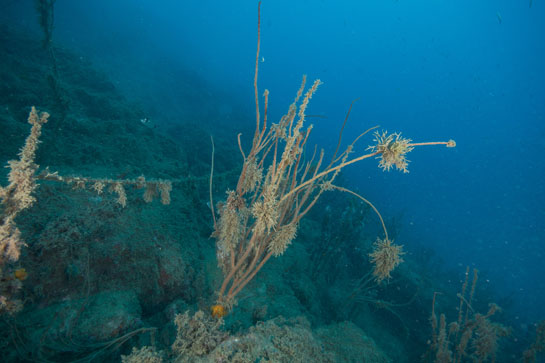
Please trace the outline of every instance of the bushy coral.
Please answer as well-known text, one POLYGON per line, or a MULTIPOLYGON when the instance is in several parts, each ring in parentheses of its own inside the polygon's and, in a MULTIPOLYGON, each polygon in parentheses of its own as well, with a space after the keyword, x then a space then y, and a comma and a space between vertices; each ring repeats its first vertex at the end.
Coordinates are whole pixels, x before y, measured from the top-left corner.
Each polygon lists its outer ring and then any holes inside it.
POLYGON ((469 280, 469 266, 466 271, 466 277, 461 292, 457 294, 460 301, 458 312, 458 320, 448 323, 445 314, 441 314, 438 325, 435 309, 436 292, 433 299, 430 321, 432 326, 432 338, 429 343, 429 350, 423 357, 423 361, 446 362, 464 362, 468 360, 476 362, 495 361, 496 355, 500 347, 499 343, 501 338, 509 335, 510 330, 501 324, 492 322, 491 317, 501 310, 496 304, 491 303, 486 314, 477 313, 471 305, 478 278, 478 271, 474 269, 472 285, 469 294, 466 294, 469 280))
POLYGON ((177 337, 171 348, 173 352, 178 356, 177 361, 184 362, 194 362, 198 357, 202 357, 208 354, 220 344, 225 338, 227 334, 219 329, 223 324, 223 319, 214 319, 206 315, 201 311, 197 311, 192 317, 187 310, 185 313, 176 315, 175 320, 175 324, 177 328, 177 337))
POLYGON ((381 133, 375 131, 374 136, 375 145, 370 146, 369 149, 379 153, 378 160, 380 158, 379 165, 383 170, 388 171, 394 166, 405 173, 408 173, 408 161, 405 155, 415 148, 410 144, 412 140, 402 137, 400 133, 388 134, 385 130, 381 133))
POLYGON ((161 352, 156 352, 154 348, 147 346, 145 346, 139 349, 134 346, 130 355, 121 355, 121 363, 163 363, 163 357, 161 352))
POLYGON ((396 245, 387 238, 382 240, 378 238, 374 245, 374 249, 372 253, 369 254, 371 261, 374 265, 373 274, 378 283, 388 279, 391 277, 391 272, 403 261, 402 256, 404 253, 401 245, 396 245))
POLYGON ((332 362, 336 361, 334 354, 325 351, 321 341, 313 335, 309 322, 304 318, 285 319, 281 316, 263 323, 259 323, 251 328, 247 334, 237 337, 231 337, 221 344, 209 357, 211 361, 230 362, 332 362))
POLYGON ((61 176, 56 172, 52 172, 47 168, 37 176, 38 179, 59 182, 69 184, 75 189, 79 189, 92 191, 101 196, 105 189, 117 196, 117 203, 123 207, 127 206, 127 196, 126 187, 133 187, 137 189, 144 189, 143 200, 147 203, 149 203, 159 196, 162 204, 167 206, 171 201, 170 194, 172 190, 172 181, 168 180, 146 180, 143 175, 133 179, 118 179, 96 178, 77 176, 61 176))
MULTIPOLYGON (((31 132, 19 154, 19 160, 12 160, 7 163, 10 170, 8 177, 9 184, 5 187, 0 187, 0 197, 2 212, 0 216, 0 274, 3 274, 6 262, 13 262, 19 259, 21 247, 25 244, 21 237, 21 234, 15 223, 16 216, 23 210, 32 206, 36 200, 33 194, 37 187, 35 173, 39 166, 34 162, 42 125, 48 121, 49 113, 39 113, 33 106, 28 117, 28 122, 32 125, 31 132)), ((16 300, 12 300, 12 295, 20 286, 18 276, 16 281, 6 276, 0 283, 0 313, 7 311, 12 313, 20 310, 21 304, 16 300)))
POLYGON ((45 112, 40 114, 33 106, 27 120, 32 126, 30 134, 27 138, 24 145, 19 154, 20 160, 12 160, 7 163, 10 170, 8 177, 9 184, 5 187, 0 187, 0 198, 3 210, 1 216, 2 221, 0 227, 0 265, 3 265, 6 260, 15 261, 19 260, 20 248, 24 243, 20 237, 20 232, 16 226, 14 220, 19 212, 32 206, 35 201, 33 194, 37 186, 35 179, 35 173, 39 166, 34 163, 36 150, 37 150, 42 125, 48 121, 49 114, 45 112))
POLYGON ((534 342, 528 349, 523 352, 523 361, 527 363, 536 362, 538 353, 545 351, 545 320, 537 324, 536 331, 536 337, 534 342))
POLYGON ((377 347, 372 339, 366 336, 364 332, 353 324, 346 322, 325 326, 313 331, 308 320, 303 317, 287 319, 280 316, 274 319, 259 323, 251 328, 246 334, 238 336, 231 336, 223 342, 207 357, 208 361, 219 362, 354 362, 388 362, 387 358, 377 347))

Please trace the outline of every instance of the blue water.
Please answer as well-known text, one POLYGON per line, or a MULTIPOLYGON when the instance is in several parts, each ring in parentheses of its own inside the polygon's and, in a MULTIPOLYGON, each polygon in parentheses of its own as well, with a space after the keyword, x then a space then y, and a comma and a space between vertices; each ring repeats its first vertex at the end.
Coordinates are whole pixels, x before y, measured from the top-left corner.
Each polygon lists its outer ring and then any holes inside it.
MULTIPOLYGON (((545 2, 535 0, 530 8, 528 1, 427 1, 415 0, 325 1, 263 1, 261 12, 261 46, 258 87, 270 89, 269 118, 275 121, 286 112, 304 75, 324 82, 312 101, 308 114, 325 116, 311 120, 315 126, 310 144, 322 145, 330 154, 336 145, 338 133, 351 101, 357 98, 342 140, 347 142, 372 125, 401 133, 417 142, 457 140, 455 150, 439 146, 420 147, 408 155, 410 173, 383 172, 372 159, 348 168, 345 172, 348 185, 362 192, 386 216, 403 215, 397 243, 403 244, 410 255, 421 245, 433 248, 446 269, 462 272, 468 264, 482 271, 482 280, 501 295, 514 297, 521 321, 535 321, 544 318, 545 286, 545 182, 545 2)), ((184 111, 176 100, 181 93, 177 75, 184 68, 228 95, 252 115, 257 18, 256 1, 121 1, 99 0, 90 2, 58 1, 55 10, 55 41, 80 52, 109 73, 111 79, 129 96, 172 117, 184 111)), ((33 19, 24 14, 32 10, 32 2, 9 3, 10 21, 32 29, 37 27, 33 19)), ((362 154, 373 139, 360 140, 355 152, 362 154)), ((239 121, 218 119, 210 123, 239 121)))

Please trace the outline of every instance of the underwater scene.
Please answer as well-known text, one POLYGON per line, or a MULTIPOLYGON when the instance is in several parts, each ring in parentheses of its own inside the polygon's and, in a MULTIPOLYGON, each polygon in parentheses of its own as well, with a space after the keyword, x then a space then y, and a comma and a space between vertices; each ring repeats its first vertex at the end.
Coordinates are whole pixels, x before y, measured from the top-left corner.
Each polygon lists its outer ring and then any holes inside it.
POLYGON ((0 0, 0 344, 1 362, 545 362, 545 1, 456 1, 438 0, 298 1, 0 0))

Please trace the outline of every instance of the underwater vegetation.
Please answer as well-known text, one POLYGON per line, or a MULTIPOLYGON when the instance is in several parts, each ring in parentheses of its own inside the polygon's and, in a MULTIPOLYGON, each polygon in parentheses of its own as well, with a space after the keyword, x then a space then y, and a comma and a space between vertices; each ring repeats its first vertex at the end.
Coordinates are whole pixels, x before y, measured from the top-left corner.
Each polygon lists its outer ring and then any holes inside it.
MULTIPOLYGON (((476 301, 478 272, 466 270, 462 287, 451 303, 435 304, 439 294, 431 282, 420 276, 403 246, 395 242, 395 223, 383 216, 363 194, 344 187, 343 168, 373 158, 382 170, 408 172, 407 154, 417 147, 432 145, 456 146, 455 142, 415 142, 399 134, 368 128, 341 150, 341 141, 350 110, 341 128, 334 153, 328 158, 323 150, 307 146, 313 126, 308 124, 306 112, 322 81, 316 80, 308 87, 306 75, 285 115, 275 123, 268 119, 269 92, 265 90, 261 102, 257 85, 260 42, 260 8, 258 4, 257 43, 254 85, 256 118, 252 141, 247 147, 239 135, 229 151, 242 154, 242 165, 217 174, 213 140, 209 175, 192 176, 185 152, 167 138, 150 129, 142 120, 141 113, 119 96, 107 80, 85 80, 86 68, 55 48, 52 41, 53 1, 36 1, 47 58, 39 67, 26 85, 13 81, 13 90, 32 94, 21 100, 18 96, 5 97, 6 115, 2 116, 2 140, 9 127, 18 131, 1 156, 12 155, 7 164, 7 182, 0 187, 0 297, 1 331, 0 355, 4 361, 239 362, 374 362, 413 361, 415 357, 434 362, 495 361, 509 329, 491 319, 501 308, 491 303, 486 313, 476 301), (30 129, 19 120, 25 107, 38 103, 45 89, 48 95, 43 112, 32 106, 27 119, 30 129), (356 145, 368 136, 373 138, 360 152, 356 145), (456 308, 457 319, 447 324, 447 313, 456 308), (327 198, 331 192, 341 192, 341 197, 327 198), (22 144, 16 160, 13 152, 22 144), (103 136, 107 142, 92 142, 103 136)), ((524 361, 533 362, 545 347, 543 323, 537 326, 535 340, 524 353, 524 361)), ((17 36, 2 28, 4 38, 17 36)))

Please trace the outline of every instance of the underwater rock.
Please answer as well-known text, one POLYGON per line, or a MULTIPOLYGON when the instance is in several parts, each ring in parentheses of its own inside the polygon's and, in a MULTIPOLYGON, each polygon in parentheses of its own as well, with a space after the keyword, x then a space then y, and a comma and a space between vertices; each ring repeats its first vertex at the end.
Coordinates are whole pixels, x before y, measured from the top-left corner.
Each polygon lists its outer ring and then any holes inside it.
POLYGON ((65 340, 82 344, 108 341, 136 328, 141 327, 141 309, 135 291, 110 291, 102 292, 96 295, 58 303, 39 309, 30 309, 18 315, 18 322, 21 327, 35 327, 26 331, 19 328, 21 335, 28 339, 29 344, 37 347, 44 342, 56 342, 65 340))
POLYGON ((231 336, 221 344, 207 357, 208 361, 221 362, 247 362, 262 361, 285 362, 335 362, 335 356, 329 352, 325 351, 324 347, 319 340, 312 333, 309 322, 303 317, 288 319, 278 317, 263 323, 259 323, 251 328, 247 334, 240 336, 231 336))
POLYGON ((362 330, 352 323, 346 322, 329 325, 313 331, 308 320, 302 316, 285 320, 282 316, 257 324, 249 329, 247 334, 240 336, 232 336, 225 340, 202 361, 219 362, 255 362, 259 361, 292 362, 362 362, 374 363, 391 361, 362 330))
POLYGON ((325 346, 330 352, 334 353, 337 359, 336 361, 373 363, 378 362, 389 362, 392 360, 382 352, 377 346, 373 339, 367 336, 365 332, 352 322, 345 321, 320 328, 314 333, 319 337, 325 346))
POLYGON ((89 303, 81 315, 80 321, 75 328, 74 332, 82 337, 88 337, 93 338, 98 341, 102 341, 112 339, 124 333, 141 325, 141 308, 135 292, 131 290, 126 291, 107 291, 98 294, 89 299, 89 303))

